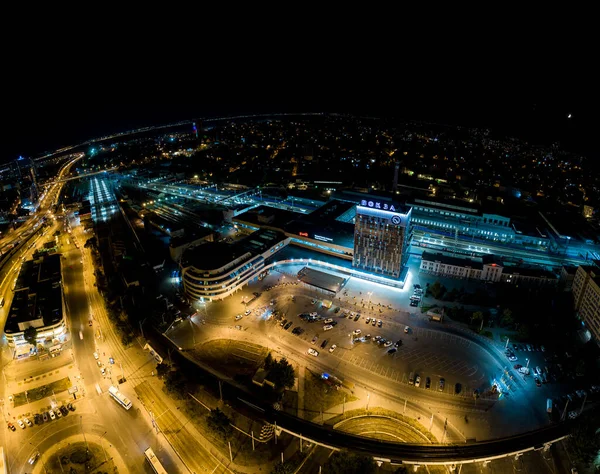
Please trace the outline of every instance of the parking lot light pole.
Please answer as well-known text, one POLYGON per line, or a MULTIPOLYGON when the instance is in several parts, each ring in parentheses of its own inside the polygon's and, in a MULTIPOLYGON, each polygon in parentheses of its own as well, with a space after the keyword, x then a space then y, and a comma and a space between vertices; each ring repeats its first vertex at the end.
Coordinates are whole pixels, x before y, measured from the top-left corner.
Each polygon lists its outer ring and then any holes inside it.
POLYGON ((505 349, 508 349, 508 347, 510 339, 507 337, 506 346, 505 344, 505 349))
POLYGON ((527 364, 526 363, 526 368, 530 367, 529 366, 530 360, 529 358, 526 358, 527 364))

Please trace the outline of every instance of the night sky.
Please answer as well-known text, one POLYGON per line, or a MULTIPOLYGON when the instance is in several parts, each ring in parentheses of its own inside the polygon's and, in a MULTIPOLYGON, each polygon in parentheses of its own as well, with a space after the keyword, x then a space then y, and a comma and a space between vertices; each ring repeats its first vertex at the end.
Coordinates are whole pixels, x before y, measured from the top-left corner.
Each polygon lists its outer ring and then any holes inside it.
POLYGON ((235 63, 225 68, 209 62, 200 69, 155 68, 128 64, 125 68, 106 61, 100 65, 78 64, 64 70, 41 68, 10 77, 3 104, 3 145, 0 154, 0 161, 12 160, 20 155, 31 156, 108 133, 149 125, 207 116, 247 113, 290 112, 344 112, 395 117, 488 128, 536 143, 547 144, 558 141, 565 148, 600 161, 596 116, 598 91, 572 80, 540 80, 539 75, 499 75, 491 68, 461 70, 458 75, 442 68, 412 72, 402 68, 396 70, 378 67, 320 60, 310 65, 303 62, 273 66, 267 63, 252 66, 235 63))

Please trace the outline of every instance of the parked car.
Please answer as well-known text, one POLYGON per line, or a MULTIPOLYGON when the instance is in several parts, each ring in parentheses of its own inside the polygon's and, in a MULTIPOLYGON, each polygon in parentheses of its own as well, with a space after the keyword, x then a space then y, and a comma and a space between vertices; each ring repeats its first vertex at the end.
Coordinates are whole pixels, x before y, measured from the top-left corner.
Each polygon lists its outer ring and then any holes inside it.
POLYGON ((384 343, 384 347, 386 347, 386 348, 391 346, 393 344, 392 341, 387 341, 384 343))
POLYGON ((462 385, 460 383, 456 383, 455 386, 455 394, 460 394, 462 389, 462 385))
POLYGON ((431 380, 430 377, 428 377, 426 378, 425 387, 426 389, 430 389, 431 384, 431 380))
POLYGON ((32 427, 33 425, 33 424, 26 416, 24 419, 24 423, 25 422, 27 426, 32 427))
POLYGON ((334 344, 330 347, 329 352, 332 353, 333 353, 337 347, 337 346, 338 345, 334 344))
POLYGON ((367 317, 365 321, 366 324, 369 324, 371 322, 371 318, 369 317, 367 317))
POLYGON ((292 321, 288 322, 284 327, 284 330, 287 330, 292 326, 293 322, 292 321))
POLYGON ((318 338, 318 336, 314 336, 312 340, 311 339, 311 344, 315 344, 317 342, 318 338))
POLYGON ((71 402, 70 401, 67 405, 67 408, 71 411, 75 411, 75 407, 73 406, 71 402))
POLYGON ((361 334, 361 330, 359 329, 357 329, 353 331, 354 336, 355 335, 359 335, 361 334))
POLYGON ((392 348, 388 350, 387 353, 391 355, 392 354, 393 354, 398 351, 397 350, 396 348, 392 348))
POLYGON ((16 428, 13 423, 9 422, 7 423, 8 429, 10 429, 12 431, 16 431, 16 428))
POLYGON ((326 331, 333 329, 333 325, 329 324, 323 327, 323 330, 326 331))
POLYGON ((321 344, 320 348, 321 347, 323 349, 325 348, 328 342, 328 341, 326 338, 321 344))
POLYGON ((415 387, 420 387, 421 377, 418 375, 417 374, 415 381, 415 387))
POLYGON ((43 412, 42 414, 42 418, 44 422, 47 422, 48 420, 48 414, 47 412, 43 412))
POLYGON ((438 386, 438 390, 440 391, 444 391, 445 385, 445 380, 444 378, 440 378, 438 386))
POLYGON ((307 353, 316 357, 319 355, 319 352, 312 348, 309 348, 307 352, 309 352, 307 353))
POLYGON ((18 418, 17 423, 22 429, 25 429, 26 427, 25 423, 20 419, 19 420, 18 418))
POLYGON ((381 328, 382 326, 382 320, 378 320, 377 322, 377 326, 381 328))
POLYGON ((409 326, 405 326, 404 330, 405 331, 403 332, 408 334, 410 330, 410 327, 409 326))
POLYGON ((65 406, 60 406, 59 408, 60 412, 64 415, 67 415, 69 412, 65 406))

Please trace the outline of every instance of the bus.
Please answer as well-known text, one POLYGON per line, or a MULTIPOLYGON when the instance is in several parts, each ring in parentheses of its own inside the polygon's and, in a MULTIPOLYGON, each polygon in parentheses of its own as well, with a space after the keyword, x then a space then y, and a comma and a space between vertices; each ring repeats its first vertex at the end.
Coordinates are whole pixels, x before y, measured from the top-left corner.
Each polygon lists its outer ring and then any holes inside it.
POLYGON ((112 397, 114 399, 122 406, 127 410, 128 410, 132 407, 132 403, 125 395, 120 392, 119 392, 117 388, 113 386, 109 386, 109 393, 112 397))
POLYGON ((152 467, 154 472, 158 474, 168 474, 150 447, 148 447, 144 452, 146 458, 152 467))

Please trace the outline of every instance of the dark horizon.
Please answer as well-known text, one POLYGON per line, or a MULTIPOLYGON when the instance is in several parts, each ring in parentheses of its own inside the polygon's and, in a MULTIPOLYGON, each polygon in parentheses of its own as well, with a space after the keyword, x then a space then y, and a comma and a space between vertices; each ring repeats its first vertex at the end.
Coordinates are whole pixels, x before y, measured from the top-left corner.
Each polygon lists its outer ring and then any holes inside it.
POLYGON ((194 102, 153 103, 139 104, 124 102, 93 107, 63 106, 60 113, 52 112, 57 106, 47 105, 29 113, 13 114, 5 136, 9 137, 2 151, 1 161, 6 162, 22 156, 33 156, 104 135, 147 126, 166 124, 177 121, 205 117, 230 116, 244 114, 304 113, 308 112, 345 113, 436 123, 482 129, 488 128, 497 135, 509 136, 538 145, 548 145, 559 142, 561 148, 588 157, 595 162, 600 159, 597 139, 593 139, 592 124, 589 111, 577 104, 539 102, 461 102, 447 99, 433 103, 403 102, 405 103, 355 101, 353 106, 330 102, 321 107, 314 103, 295 103, 279 104, 267 101, 259 105, 241 102, 234 105, 203 104, 194 102))

